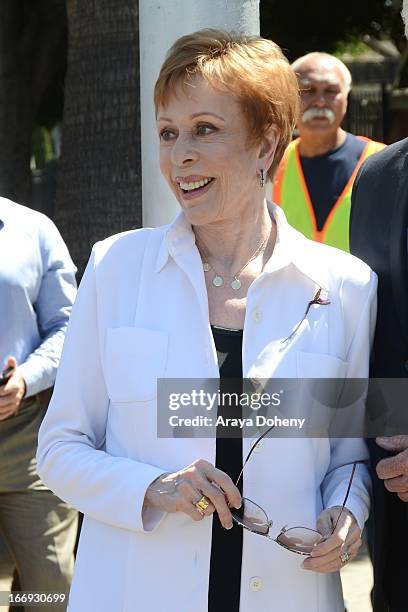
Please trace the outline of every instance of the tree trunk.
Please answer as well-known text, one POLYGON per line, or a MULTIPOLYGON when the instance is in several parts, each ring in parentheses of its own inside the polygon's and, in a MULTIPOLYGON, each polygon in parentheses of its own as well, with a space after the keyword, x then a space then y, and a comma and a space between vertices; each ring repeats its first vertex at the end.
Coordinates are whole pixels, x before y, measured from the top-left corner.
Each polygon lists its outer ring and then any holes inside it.
POLYGON ((38 113, 41 112, 43 123, 45 115, 52 115, 52 122, 58 119, 59 113, 58 85, 64 66, 66 20, 63 0, 1 0, 0 5, 0 195, 28 205, 31 199, 31 178, 30 163, 33 127, 38 113), (56 84, 51 91, 49 88, 52 83, 56 84))
POLYGON ((62 151, 59 169, 55 218, 82 277, 92 244, 113 233, 141 226, 140 127, 138 5, 137 0, 67 0, 69 41, 68 60, 65 94, 62 151))
POLYGON ((30 70, 24 59, 21 45, 24 17, 23 2, 16 0, 3 0, 0 4, 0 153, 0 195, 24 203, 28 203, 30 199, 30 159, 32 126, 33 122, 29 92, 30 88, 29 81, 30 70))

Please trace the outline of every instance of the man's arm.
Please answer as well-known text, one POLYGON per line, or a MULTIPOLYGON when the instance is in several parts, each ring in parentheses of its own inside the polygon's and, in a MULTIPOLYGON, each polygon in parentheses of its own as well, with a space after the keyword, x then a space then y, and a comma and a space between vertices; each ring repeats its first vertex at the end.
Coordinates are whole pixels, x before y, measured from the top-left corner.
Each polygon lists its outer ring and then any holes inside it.
POLYGON ((24 363, 18 365, 17 372, 24 380, 26 387, 26 396, 28 397, 52 386, 54 382, 62 350, 66 330, 72 306, 76 293, 75 266, 72 261, 67 248, 55 225, 47 217, 42 216, 41 225, 39 231, 39 245, 42 261, 42 276, 40 289, 34 307, 37 317, 38 328, 42 342, 28 357, 24 363))

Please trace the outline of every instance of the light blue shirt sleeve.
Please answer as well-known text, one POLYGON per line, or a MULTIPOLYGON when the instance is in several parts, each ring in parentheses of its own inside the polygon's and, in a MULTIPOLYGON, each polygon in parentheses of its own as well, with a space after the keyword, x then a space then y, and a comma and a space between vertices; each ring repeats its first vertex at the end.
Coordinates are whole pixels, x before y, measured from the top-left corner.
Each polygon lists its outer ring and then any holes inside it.
POLYGON ((1 199, 0 211, 0 356, 3 366, 9 356, 16 356, 19 371, 26 383, 26 397, 32 396, 53 385, 60 359, 66 330, 72 306, 76 293, 75 267, 65 244, 54 223, 46 216, 8 201, 1 199), (2 257, 7 251, 8 257, 2 257))

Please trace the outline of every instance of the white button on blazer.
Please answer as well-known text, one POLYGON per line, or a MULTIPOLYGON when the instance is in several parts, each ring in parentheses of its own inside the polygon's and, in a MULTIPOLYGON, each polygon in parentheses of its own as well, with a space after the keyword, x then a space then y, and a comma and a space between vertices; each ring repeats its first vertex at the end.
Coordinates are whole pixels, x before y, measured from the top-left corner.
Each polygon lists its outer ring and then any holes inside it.
MULTIPOLYGON (((212 439, 163 439, 156 436, 156 378, 218 378, 217 358, 209 321, 207 295, 202 265, 191 227, 182 212, 170 226, 126 232, 95 245, 74 306, 52 401, 39 434, 38 469, 45 484, 85 514, 70 599, 70 612, 162 612, 206 612, 211 544, 211 517, 196 523, 182 513, 166 514, 152 511, 141 516, 146 487, 161 473, 180 469, 200 457, 214 463, 216 442, 212 439)), ((375 319, 376 276, 364 263, 350 255, 308 240, 288 225, 282 210, 270 205, 278 230, 276 247, 263 272, 249 288, 243 338, 243 371, 245 377, 366 377, 368 373, 369 347, 375 319), (283 342, 303 318, 305 307, 320 287, 331 302, 326 306, 313 305, 291 341, 283 342)), ((316 518, 323 508, 342 504, 353 461, 368 456, 362 439, 300 439, 269 438, 262 440, 262 451, 253 455, 244 472, 244 494, 260 504, 274 521, 273 536, 285 525, 315 526, 316 518)), ((240 612, 343 612, 339 574, 318 574, 301 569, 302 556, 290 553, 269 540, 244 531, 240 612)), ((369 511, 369 479, 365 465, 358 466, 347 505, 362 527, 369 511)), ((252 441, 244 439, 244 452, 248 451, 252 441)))

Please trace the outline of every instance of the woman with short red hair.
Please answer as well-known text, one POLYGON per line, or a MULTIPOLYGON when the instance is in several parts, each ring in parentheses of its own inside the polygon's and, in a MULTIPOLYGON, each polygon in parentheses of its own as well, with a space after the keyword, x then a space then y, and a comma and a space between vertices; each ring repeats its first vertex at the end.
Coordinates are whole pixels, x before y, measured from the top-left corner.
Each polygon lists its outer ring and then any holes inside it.
MULTIPOLYGON (((370 335, 373 327, 376 281, 368 266, 347 254, 307 240, 287 224, 283 212, 265 199, 265 183, 271 178, 290 139, 298 110, 297 79, 278 47, 271 40, 214 30, 203 30, 177 40, 166 57, 155 87, 157 130, 160 143, 160 169, 183 210, 170 226, 137 230, 110 238, 95 246, 74 308, 53 400, 41 430, 38 455, 40 473, 47 484, 85 514, 70 602, 72 612, 107 611, 236 612, 339 612, 344 610, 338 569, 356 555, 369 507, 365 444, 359 439, 276 435, 279 427, 258 430, 264 439, 247 439, 237 424, 244 411, 240 400, 230 408, 219 404, 217 415, 206 413, 217 425, 214 437, 202 437, 195 427, 182 439, 176 428, 174 437, 159 437, 158 379, 215 380, 221 390, 241 396, 244 378, 259 381, 277 378, 367 377, 370 335)), ((358 422, 363 407, 359 404, 352 416, 358 422)))

